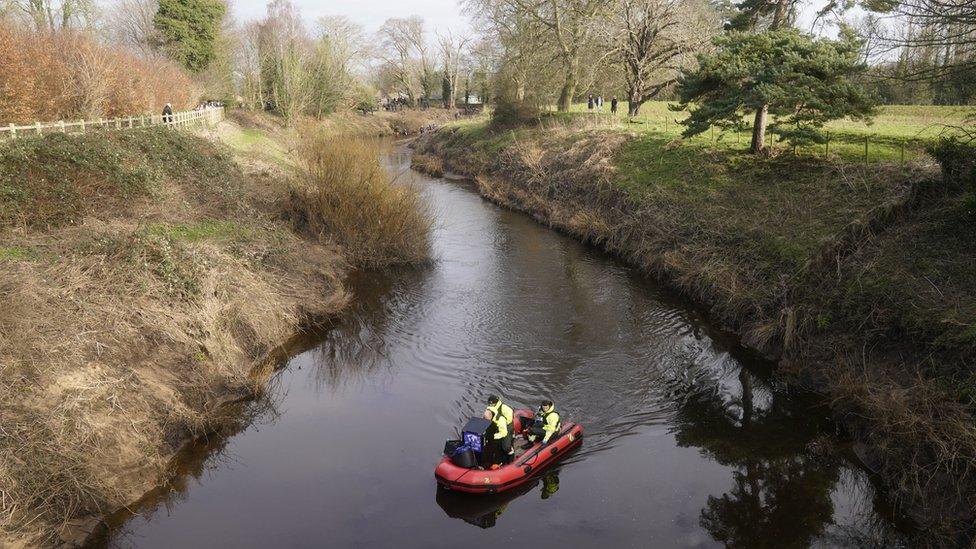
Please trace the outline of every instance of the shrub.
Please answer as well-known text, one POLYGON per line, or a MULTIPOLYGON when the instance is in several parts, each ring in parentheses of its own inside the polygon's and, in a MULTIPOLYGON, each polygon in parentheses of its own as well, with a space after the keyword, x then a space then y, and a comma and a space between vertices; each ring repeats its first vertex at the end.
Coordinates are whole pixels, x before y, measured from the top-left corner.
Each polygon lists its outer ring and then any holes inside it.
POLYGON ((536 124, 541 118, 541 109, 536 105, 527 101, 501 100, 496 104, 491 116, 491 128, 497 130, 507 129, 536 124))
POLYGON ((365 139, 329 136, 319 132, 301 140, 297 154, 303 167, 301 183, 290 191, 283 206, 283 214, 291 220, 297 230, 318 239, 333 239, 343 247, 347 256, 358 266, 375 267, 423 262, 430 257, 430 233, 432 221, 427 204, 416 187, 409 183, 393 180, 380 163, 376 143, 365 139))
POLYGON ((964 142, 955 137, 944 137, 928 147, 928 151, 940 164, 945 185, 951 190, 967 190, 976 194, 976 146, 971 142, 964 142))
POLYGON ((36 33, 0 23, 0 123, 26 123, 37 121, 106 118, 158 112, 167 101, 177 109, 191 108, 196 102, 200 92, 187 75, 172 63, 162 59, 146 60, 122 50, 104 46, 87 34, 66 31, 55 34, 36 33))

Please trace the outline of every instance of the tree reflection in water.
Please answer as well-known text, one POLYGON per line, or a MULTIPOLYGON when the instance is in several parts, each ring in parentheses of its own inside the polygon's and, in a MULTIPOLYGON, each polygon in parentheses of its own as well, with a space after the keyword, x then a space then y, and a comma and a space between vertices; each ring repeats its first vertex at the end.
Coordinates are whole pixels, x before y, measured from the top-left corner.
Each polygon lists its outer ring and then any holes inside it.
POLYGON ((673 428, 679 446, 699 448, 704 455, 733 470, 732 487, 720 496, 710 495, 700 514, 699 523, 716 540, 728 547, 802 547, 849 542, 857 544, 885 544, 895 536, 876 518, 858 528, 834 526, 835 509, 832 497, 846 464, 831 435, 833 427, 824 410, 812 404, 812 399, 764 384, 745 368, 738 373, 738 392, 732 392, 716 383, 710 390, 695 392, 680 404, 673 428))

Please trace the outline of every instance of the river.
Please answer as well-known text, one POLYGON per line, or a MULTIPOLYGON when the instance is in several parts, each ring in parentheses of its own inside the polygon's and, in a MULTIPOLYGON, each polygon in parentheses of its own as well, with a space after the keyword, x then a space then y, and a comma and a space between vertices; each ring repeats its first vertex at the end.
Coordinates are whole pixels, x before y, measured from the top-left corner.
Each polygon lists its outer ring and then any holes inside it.
POLYGON ((437 219, 433 238, 436 259, 431 265, 384 274, 361 273, 352 280, 358 303, 334 328, 307 341, 274 378, 268 397, 250 405, 254 420, 232 437, 197 441, 176 460, 174 481, 128 513, 111 518, 108 530, 91 542, 93 547, 132 548, 209 547, 495 547, 528 543, 543 547, 784 547, 877 545, 896 546, 911 526, 895 517, 815 399, 770 381, 770 364, 738 345, 735 338, 712 327, 700 311, 613 258, 486 201, 465 181, 426 178, 409 170, 410 150, 401 143, 383 152, 390 170, 423 186, 437 219), (488 394, 501 394, 506 402, 535 407, 542 397, 551 397, 564 418, 582 423, 587 431, 582 447, 554 468, 511 494, 471 496, 437 490, 432 472, 444 442, 469 415, 481 415, 488 394))

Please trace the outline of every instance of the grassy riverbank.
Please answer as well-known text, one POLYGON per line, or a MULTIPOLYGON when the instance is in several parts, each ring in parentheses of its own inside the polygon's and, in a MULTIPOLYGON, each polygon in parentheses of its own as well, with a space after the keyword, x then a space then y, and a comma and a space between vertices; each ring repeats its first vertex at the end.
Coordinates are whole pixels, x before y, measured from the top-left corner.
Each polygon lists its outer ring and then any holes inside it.
POLYGON ((976 438, 972 352, 976 342, 976 229, 962 197, 944 191, 936 165, 924 157, 865 163, 839 153, 826 157, 784 154, 760 160, 735 147, 676 141, 669 135, 614 122, 607 124, 585 116, 559 117, 538 127, 493 133, 483 121, 451 125, 420 142, 416 166, 436 173, 444 169, 475 176, 481 193, 493 201, 526 212, 546 223, 613 251, 708 307, 714 317, 741 334, 745 342, 781 359, 783 376, 815 387, 827 394, 840 421, 860 443, 860 456, 933 537, 923 542, 955 544, 970 535, 976 499, 976 438))
MULTIPOLYGON (((314 203, 295 210, 294 195, 316 187, 308 160, 285 136, 299 136, 262 116, 266 128, 238 121, 226 123, 214 133, 215 140, 173 130, 155 129, 76 136, 54 135, 0 144, 0 370, 0 547, 43 546, 81 542, 102 515, 130 503, 161 482, 169 459, 187 438, 219 430, 238 421, 222 404, 259 393, 267 376, 269 355, 297 332, 330 319, 351 300, 342 280, 351 266, 424 261, 424 216, 401 198, 410 192, 377 178, 371 199, 391 201, 386 221, 405 216, 419 224, 403 252, 387 246, 382 256, 361 247, 374 242, 320 227, 313 231, 297 218, 316 214, 314 203), (254 145, 268 154, 253 155, 254 145)), ((328 211, 360 211, 359 196, 339 193, 328 211)), ((370 234, 371 239, 390 240, 385 234, 370 234)), ((360 158, 380 166, 375 155, 360 158)), ((339 131, 332 120, 324 131, 339 131)), ((377 133, 389 133, 389 120, 377 133)))

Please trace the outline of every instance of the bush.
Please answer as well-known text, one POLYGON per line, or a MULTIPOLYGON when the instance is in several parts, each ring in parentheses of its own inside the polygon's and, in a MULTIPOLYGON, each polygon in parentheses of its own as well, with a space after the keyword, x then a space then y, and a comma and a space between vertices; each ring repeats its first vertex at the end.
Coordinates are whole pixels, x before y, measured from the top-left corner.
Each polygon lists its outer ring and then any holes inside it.
POLYGON ((940 164, 945 185, 952 190, 967 190, 976 194, 976 146, 971 142, 964 142, 955 137, 944 137, 935 143, 929 146, 927 150, 940 164))
POLYGON ((106 118, 159 112, 165 103, 172 103, 175 109, 191 108, 198 100, 199 90, 185 73, 169 61, 158 59, 150 61, 121 50, 104 46, 86 34, 66 31, 55 34, 36 33, 0 23, 0 123, 28 123, 36 121, 106 118))
POLYGON ((491 116, 491 124, 492 129, 499 130, 508 129, 537 124, 542 116, 541 109, 536 105, 526 101, 500 100, 496 105, 491 116))
POLYGON ((404 182, 394 181, 380 163, 376 143, 365 139, 328 136, 320 132, 301 141, 297 155, 303 166, 301 184, 290 191, 283 205, 283 214, 291 220, 296 229, 314 238, 335 241, 343 247, 346 256, 359 267, 376 267, 424 262, 430 257, 430 235, 432 220, 426 203, 417 188, 404 182))
POLYGON ((365 114, 371 113, 379 110, 379 102, 376 91, 372 87, 361 85, 356 87, 353 95, 354 105, 354 109, 365 114))

